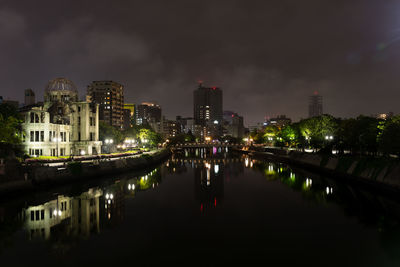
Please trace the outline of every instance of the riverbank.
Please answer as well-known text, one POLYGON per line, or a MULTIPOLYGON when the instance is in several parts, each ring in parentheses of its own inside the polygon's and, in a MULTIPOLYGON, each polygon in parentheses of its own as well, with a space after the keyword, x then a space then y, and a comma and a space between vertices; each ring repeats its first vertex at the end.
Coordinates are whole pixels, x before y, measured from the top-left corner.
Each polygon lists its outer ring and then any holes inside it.
POLYGON ((139 155, 135 157, 129 157, 125 156, 113 158, 99 159, 88 161, 72 161, 54 166, 42 164, 32 165, 26 166, 25 169, 26 174, 25 179, 10 180, 0 184, 0 198, 11 194, 34 191, 40 188, 68 183, 82 180, 93 179, 109 175, 117 174, 134 170, 138 170, 148 168, 161 162, 168 157, 171 153, 169 149, 156 150, 157 151, 139 155))
POLYGON ((265 151, 247 150, 236 150, 250 155, 253 157, 278 161, 326 175, 333 176, 338 179, 343 179, 360 182, 366 185, 387 190, 400 192, 400 163, 399 159, 363 157, 357 157, 346 155, 324 155, 312 153, 304 153, 296 151, 289 151, 271 148, 267 148, 265 151))

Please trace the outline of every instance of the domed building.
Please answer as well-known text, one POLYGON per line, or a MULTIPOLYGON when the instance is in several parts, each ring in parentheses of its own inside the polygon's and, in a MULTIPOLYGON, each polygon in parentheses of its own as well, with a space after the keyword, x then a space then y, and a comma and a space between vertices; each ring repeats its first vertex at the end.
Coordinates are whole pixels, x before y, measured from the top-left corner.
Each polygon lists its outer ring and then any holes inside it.
POLYGON ((73 82, 65 78, 57 78, 48 82, 45 88, 43 103, 35 106, 29 106, 27 110, 23 110, 23 115, 25 120, 22 125, 25 135, 23 142, 27 154, 31 156, 58 156, 91 155, 101 153, 101 141, 99 141, 99 105, 83 101, 79 101, 78 96, 78 90, 73 82))

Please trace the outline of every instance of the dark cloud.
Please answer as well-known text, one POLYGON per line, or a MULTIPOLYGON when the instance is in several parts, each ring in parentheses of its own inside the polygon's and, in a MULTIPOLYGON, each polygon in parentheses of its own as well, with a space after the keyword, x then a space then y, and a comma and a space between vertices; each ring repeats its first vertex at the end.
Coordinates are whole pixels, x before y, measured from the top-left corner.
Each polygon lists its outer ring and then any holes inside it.
POLYGON ((192 115, 192 92, 196 87, 196 80, 201 79, 209 85, 219 86, 224 90, 224 108, 244 114, 246 125, 261 121, 264 117, 285 114, 295 119, 307 116, 307 97, 317 89, 324 97, 324 110, 334 115, 344 117, 392 111, 400 112, 397 100, 400 96, 397 72, 400 66, 400 2, 393 0, 339 0, 333 1, 315 0, 293 1, 289 0, 251 1, 218 0, 190 1, 185 0, 157 1, 6 1, 0 2, 0 78, 2 82, 0 95, 22 101, 24 88, 33 88, 41 99, 46 81, 55 77, 63 76, 75 81, 83 95, 86 87, 92 80, 113 79, 126 85, 126 101, 138 103, 145 100, 155 100, 161 104, 167 117, 178 115, 192 115))

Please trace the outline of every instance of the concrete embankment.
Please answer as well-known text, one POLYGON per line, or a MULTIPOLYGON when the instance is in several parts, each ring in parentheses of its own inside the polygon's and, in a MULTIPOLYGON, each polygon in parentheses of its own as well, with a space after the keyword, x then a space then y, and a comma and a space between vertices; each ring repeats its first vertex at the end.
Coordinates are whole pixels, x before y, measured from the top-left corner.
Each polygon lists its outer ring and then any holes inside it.
POLYGON ((133 170, 138 170, 148 168, 161 162, 168 157, 171 153, 169 149, 165 149, 153 153, 145 154, 135 157, 125 157, 94 160, 90 162, 85 162, 77 161, 67 162, 63 165, 54 166, 54 167, 42 165, 33 165, 25 168, 28 174, 27 179, 10 181, 0 184, 0 196, 8 195, 17 192, 29 192, 40 188, 44 186, 48 186, 72 182, 99 177, 121 173, 133 170))
POLYGON ((386 158, 357 157, 346 155, 335 156, 333 155, 323 155, 311 153, 303 153, 295 151, 289 151, 278 149, 274 149, 270 148, 263 151, 256 151, 250 150, 241 152, 248 153, 254 157, 268 159, 290 164, 302 168, 332 176, 339 179, 346 179, 359 182, 373 186, 394 191, 400 191, 400 160, 396 159, 386 158))

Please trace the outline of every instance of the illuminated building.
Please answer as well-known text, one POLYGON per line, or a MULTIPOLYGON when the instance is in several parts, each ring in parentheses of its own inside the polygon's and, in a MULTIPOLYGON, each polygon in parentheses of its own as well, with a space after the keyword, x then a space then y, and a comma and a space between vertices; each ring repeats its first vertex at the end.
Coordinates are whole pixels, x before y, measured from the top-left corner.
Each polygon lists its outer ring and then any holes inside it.
POLYGON ((123 125, 124 94, 124 89, 123 85, 113 81, 93 81, 87 88, 87 94, 90 96, 91 102, 99 104, 99 120, 104 122, 112 126, 122 129, 123 125))
POLYGON ((309 97, 309 118, 319 116, 323 114, 323 99, 321 95, 320 96, 316 90, 314 93, 314 95, 310 96, 309 97))
POLYGON ((57 78, 49 82, 46 87, 44 97, 44 103, 24 107, 20 110, 23 117, 24 121, 21 125, 24 132, 23 144, 25 152, 29 155, 34 156, 59 156, 82 155, 90 155, 100 153, 101 142, 97 140, 99 138, 98 115, 98 105, 91 103, 78 101, 78 92, 75 86, 70 80, 63 78, 57 78))
POLYGON ((265 123, 265 126, 271 125, 276 126, 280 128, 281 128, 287 125, 291 124, 291 119, 287 117, 285 116, 287 115, 278 115, 277 117, 268 119, 265 123))
POLYGON ((152 123, 160 123, 161 121, 161 106, 154 102, 142 102, 141 104, 136 106, 136 115, 135 122, 136 120, 136 125, 148 125, 152 123))
POLYGON ((131 127, 135 124, 135 104, 124 103, 123 118, 124 118, 123 127, 125 129, 127 129, 131 127))
POLYGON ((222 123, 223 115, 223 100, 222 91, 219 87, 214 87, 206 88, 208 87, 203 87, 202 83, 199 83, 199 87, 194 92, 194 119, 196 124, 199 125, 206 126, 215 122, 218 124, 222 123))

